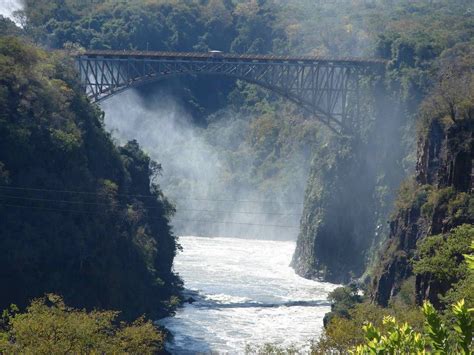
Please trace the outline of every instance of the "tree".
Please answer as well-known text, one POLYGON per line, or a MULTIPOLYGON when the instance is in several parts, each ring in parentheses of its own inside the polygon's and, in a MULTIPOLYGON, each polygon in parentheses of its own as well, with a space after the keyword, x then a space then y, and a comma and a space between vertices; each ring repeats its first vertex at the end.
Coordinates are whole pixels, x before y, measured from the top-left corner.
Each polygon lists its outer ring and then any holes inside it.
POLYGON ((96 311, 88 312, 71 308, 65 305, 61 297, 53 294, 49 294, 41 298, 33 300, 25 312, 21 314, 13 304, 9 309, 4 311, 0 326, 0 353, 71 354, 107 353, 120 354, 130 353, 141 354, 153 354, 163 349, 165 337, 150 321, 140 318, 130 324, 115 321, 119 312, 109 311, 96 311))

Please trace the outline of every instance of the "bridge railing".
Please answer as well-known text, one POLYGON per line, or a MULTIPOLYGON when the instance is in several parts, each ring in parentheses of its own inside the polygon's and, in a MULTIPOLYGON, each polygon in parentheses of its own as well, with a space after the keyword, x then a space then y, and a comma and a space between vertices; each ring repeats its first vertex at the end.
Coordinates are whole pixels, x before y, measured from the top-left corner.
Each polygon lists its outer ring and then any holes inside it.
POLYGON ((220 61, 224 60, 278 62, 288 62, 311 63, 318 62, 333 63, 362 66, 384 66, 388 61, 378 58, 339 57, 309 56, 294 56, 266 54, 243 54, 223 53, 201 52, 178 52, 156 51, 137 51, 97 50, 86 50, 88 51, 74 53, 75 56, 94 57, 113 57, 118 58, 122 57, 131 58, 135 57, 140 58, 186 59, 188 60, 205 59, 220 61))

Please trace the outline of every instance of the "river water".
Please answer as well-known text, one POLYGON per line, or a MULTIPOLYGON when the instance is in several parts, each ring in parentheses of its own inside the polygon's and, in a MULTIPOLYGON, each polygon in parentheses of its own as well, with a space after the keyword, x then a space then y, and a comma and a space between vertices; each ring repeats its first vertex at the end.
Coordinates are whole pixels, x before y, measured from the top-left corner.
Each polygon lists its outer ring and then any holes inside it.
POLYGON ((295 242, 226 238, 210 238, 186 236, 179 239, 184 249, 175 259, 175 271, 179 273, 185 282, 186 292, 197 301, 179 309, 174 317, 165 318, 160 322, 174 334, 174 340, 166 345, 170 352, 177 354, 208 353, 244 353, 246 345, 252 346, 273 343, 283 346, 293 345, 300 349, 307 349, 311 340, 320 336, 324 314, 329 311, 329 305, 326 299, 327 295, 336 285, 303 279, 295 274, 289 265, 295 246, 295 242))

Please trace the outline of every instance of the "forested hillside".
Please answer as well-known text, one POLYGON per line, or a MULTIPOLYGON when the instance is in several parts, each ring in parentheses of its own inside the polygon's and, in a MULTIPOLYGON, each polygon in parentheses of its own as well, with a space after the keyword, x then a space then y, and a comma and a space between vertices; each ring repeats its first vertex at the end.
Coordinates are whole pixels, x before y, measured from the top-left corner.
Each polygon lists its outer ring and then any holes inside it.
MULTIPOLYGON (((48 1, 44 0, 34 1, 26 0, 25 9, 20 15, 24 20, 26 32, 37 41, 52 48, 61 48, 71 44, 90 49, 125 49, 173 51, 198 51, 205 52, 212 48, 226 52, 255 53, 280 52, 285 49, 285 33, 278 25, 274 6, 272 2, 238 2, 217 0, 207 1, 144 1, 140 0, 126 1, 48 1)), ((234 86, 234 81, 212 78, 201 80, 194 78, 183 78, 168 84, 173 92, 191 112, 194 120, 202 124, 207 114, 228 104, 227 96, 234 86)))
POLYGON ((0 106, 0 215, 0 247, 4 254, 0 261, 0 282, 4 285, 0 297, 0 309, 14 303, 22 307, 33 298, 52 292, 62 295, 69 305, 88 309, 99 308, 119 310, 125 318, 134 318, 144 314, 155 317, 167 314, 170 309, 170 300, 176 293, 180 282, 170 269, 178 246, 167 219, 174 211, 153 181, 160 168, 143 153, 134 140, 121 147, 115 146, 110 137, 104 130, 101 113, 86 100, 78 85, 70 59, 46 52, 20 39, 2 36, 0 40, 0 75, 1 79, 0 106))

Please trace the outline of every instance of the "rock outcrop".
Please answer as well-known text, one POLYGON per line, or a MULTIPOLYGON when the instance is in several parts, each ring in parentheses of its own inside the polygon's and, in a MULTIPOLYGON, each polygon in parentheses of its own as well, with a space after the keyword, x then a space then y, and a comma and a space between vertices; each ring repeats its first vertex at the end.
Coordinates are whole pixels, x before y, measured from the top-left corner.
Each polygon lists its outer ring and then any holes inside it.
POLYGON ((359 142, 349 140, 333 142, 317 154, 312 166, 305 196, 305 204, 301 221, 301 231, 297 241, 297 245, 292 264, 298 274, 306 278, 319 279, 336 283, 347 283, 353 278, 360 276, 365 270, 365 253, 370 247, 372 240, 369 236, 374 235, 375 225, 373 199, 372 199, 375 182, 373 171, 369 166, 370 161, 366 152, 367 147, 359 142))
MULTIPOLYGON (((415 179, 411 187, 405 189, 405 197, 410 201, 401 201, 390 223, 390 236, 382 252, 380 263, 373 280, 372 291, 372 300, 385 307, 398 292, 404 280, 413 275, 411 260, 415 255, 417 242, 427 236, 448 232, 453 228, 464 223, 473 223, 472 203, 474 144, 474 122, 468 118, 453 122, 435 118, 429 124, 425 134, 421 136, 418 146, 418 156, 415 179)), ((439 304, 438 295, 446 292, 449 287, 433 280, 429 275, 416 275, 415 287, 418 301, 428 299, 435 304, 439 304)))

